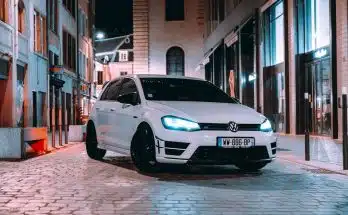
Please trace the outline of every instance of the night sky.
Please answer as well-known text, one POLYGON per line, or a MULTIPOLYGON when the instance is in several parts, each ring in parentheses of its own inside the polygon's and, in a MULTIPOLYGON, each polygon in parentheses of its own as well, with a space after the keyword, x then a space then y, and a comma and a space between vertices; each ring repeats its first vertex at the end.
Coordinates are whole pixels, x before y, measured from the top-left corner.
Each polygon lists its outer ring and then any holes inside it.
POLYGON ((129 34, 133 32, 132 9, 132 0, 96 0, 96 29, 106 32, 108 37, 120 36, 122 35, 129 34))

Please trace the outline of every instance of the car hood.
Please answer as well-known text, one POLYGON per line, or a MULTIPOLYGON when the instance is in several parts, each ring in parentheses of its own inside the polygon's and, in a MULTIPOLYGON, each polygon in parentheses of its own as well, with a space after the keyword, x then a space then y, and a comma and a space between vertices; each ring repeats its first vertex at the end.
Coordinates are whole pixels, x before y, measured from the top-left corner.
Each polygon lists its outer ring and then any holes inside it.
POLYGON ((246 106, 239 104, 216 103, 204 102, 196 102, 164 101, 151 101, 147 104, 152 108, 164 112, 165 115, 172 115, 185 118, 201 123, 227 123, 231 121, 242 124, 261 124, 265 120, 264 116, 252 109, 246 106))

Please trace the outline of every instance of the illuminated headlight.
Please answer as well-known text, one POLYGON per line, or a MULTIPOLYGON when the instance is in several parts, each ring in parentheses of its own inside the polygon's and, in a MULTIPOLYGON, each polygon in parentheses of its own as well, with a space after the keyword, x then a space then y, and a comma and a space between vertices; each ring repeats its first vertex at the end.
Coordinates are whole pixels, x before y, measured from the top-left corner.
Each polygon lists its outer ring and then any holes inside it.
POLYGON ((263 132, 269 132, 273 131, 272 126, 269 120, 266 119, 262 124, 261 123, 260 130, 263 132))
POLYGON ((162 117, 162 123, 165 128, 170 130, 187 131, 196 131, 200 130, 200 127, 198 123, 185 119, 173 116, 164 116, 166 117, 162 117))

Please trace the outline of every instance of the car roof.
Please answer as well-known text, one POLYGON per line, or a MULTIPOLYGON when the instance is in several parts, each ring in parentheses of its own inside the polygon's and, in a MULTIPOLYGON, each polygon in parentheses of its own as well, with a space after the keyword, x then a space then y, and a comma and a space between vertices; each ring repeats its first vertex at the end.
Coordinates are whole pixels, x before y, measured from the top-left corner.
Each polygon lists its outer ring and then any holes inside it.
POLYGON ((206 81, 203 79, 193 77, 181 76, 161 75, 157 74, 129 74, 131 75, 127 75, 115 78, 109 82, 113 81, 118 80, 122 78, 133 78, 137 79, 142 78, 164 78, 181 79, 193 80, 206 81))

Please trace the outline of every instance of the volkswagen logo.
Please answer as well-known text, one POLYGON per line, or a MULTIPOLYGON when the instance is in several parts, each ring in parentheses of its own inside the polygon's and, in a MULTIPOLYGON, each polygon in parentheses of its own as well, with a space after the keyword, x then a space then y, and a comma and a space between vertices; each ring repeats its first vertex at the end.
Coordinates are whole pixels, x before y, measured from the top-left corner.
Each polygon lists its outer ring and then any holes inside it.
POLYGON ((237 132, 238 131, 238 127, 237 123, 231 121, 231 122, 228 123, 228 129, 232 132, 237 132))

